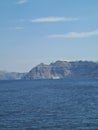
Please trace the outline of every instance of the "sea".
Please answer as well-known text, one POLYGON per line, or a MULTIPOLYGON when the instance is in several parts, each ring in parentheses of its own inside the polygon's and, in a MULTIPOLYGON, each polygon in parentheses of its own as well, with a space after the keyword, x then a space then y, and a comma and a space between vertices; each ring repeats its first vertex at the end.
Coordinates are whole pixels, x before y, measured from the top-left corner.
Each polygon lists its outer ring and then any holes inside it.
POLYGON ((70 79, 66 79, 44 80, 36 80, 26 81, 22 80, 4 81, 0 81, 0 130, 98 130, 98 78, 68 78, 70 79))

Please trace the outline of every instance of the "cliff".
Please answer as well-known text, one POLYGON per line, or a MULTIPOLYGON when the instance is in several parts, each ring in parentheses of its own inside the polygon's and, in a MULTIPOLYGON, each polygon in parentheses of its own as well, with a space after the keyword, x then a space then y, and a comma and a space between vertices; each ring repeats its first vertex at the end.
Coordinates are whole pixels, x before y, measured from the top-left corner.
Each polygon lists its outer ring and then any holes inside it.
POLYGON ((70 77, 98 77, 98 63, 94 62, 86 61, 77 61, 73 62, 59 61, 54 62, 56 63, 52 63, 48 65, 42 63, 38 65, 29 71, 22 79, 28 80, 37 79, 58 79, 70 77))

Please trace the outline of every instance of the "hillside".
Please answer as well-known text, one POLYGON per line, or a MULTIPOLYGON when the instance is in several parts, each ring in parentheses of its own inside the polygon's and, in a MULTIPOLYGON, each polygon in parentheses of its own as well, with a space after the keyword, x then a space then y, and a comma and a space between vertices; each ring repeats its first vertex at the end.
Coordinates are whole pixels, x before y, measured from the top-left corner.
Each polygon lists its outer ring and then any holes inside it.
POLYGON ((48 65, 42 63, 38 65, 29 71, 22 79, 28 80, 37 79, 58 79, 70 77, 98 77, 98 63, 89 61, 77 61, 73 62, 72 60, 72 62, 62 61, 57 61, 48 65))

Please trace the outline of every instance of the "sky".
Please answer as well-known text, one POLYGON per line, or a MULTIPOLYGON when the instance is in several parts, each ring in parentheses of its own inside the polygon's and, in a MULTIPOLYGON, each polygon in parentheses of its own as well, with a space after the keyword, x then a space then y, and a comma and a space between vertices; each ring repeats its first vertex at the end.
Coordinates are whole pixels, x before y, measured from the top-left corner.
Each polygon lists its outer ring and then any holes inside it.
POLYGON ((17 72, 26 72, 35 66, 40 63, 44 63, 48 64, 57 60, 72 61, 83 60, 94 61, 98 61, 98 0, 0 0, 0 70, 12 71, 17 72))

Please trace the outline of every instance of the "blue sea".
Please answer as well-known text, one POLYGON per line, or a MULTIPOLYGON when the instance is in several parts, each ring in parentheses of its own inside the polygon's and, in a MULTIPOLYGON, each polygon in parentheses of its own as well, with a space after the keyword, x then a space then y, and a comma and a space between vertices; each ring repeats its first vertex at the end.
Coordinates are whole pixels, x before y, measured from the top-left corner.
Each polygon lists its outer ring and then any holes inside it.
POLYGON ((88 79, 75 79, 43 80, 21 81, 23 80, 15 81, 0 81, 0 130, 98 130, 98 78, 96 79, 90 79, 86 78, 88 79))

